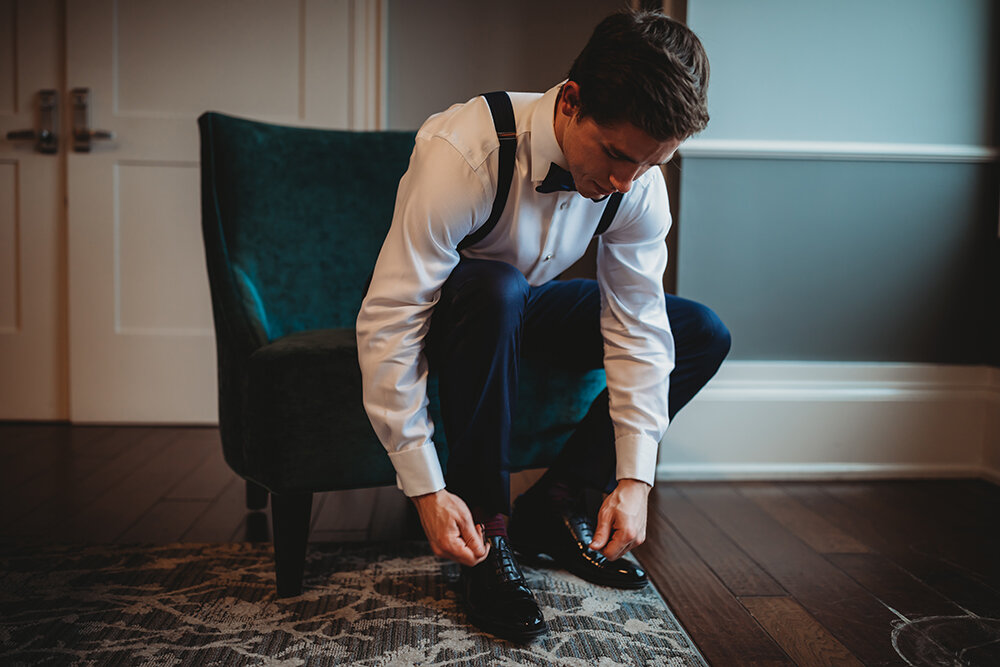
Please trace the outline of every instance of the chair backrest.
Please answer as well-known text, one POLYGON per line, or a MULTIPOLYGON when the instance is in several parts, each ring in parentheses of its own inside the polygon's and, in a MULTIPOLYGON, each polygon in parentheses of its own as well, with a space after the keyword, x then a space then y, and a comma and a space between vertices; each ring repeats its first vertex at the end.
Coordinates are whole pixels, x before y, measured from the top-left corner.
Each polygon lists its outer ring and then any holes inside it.
POLYGON ((365 285, 391 221, 398 182, 407 166, 416 133, 388 131, 372 132, 337 131, 273 125, 209 112, 199 118, 202 140, 204 225, 209 264, 224 263, 226 274, 243 301, 241 309, 260 319, 255 325, 269 341, 299 330, 354 327, 365 285))

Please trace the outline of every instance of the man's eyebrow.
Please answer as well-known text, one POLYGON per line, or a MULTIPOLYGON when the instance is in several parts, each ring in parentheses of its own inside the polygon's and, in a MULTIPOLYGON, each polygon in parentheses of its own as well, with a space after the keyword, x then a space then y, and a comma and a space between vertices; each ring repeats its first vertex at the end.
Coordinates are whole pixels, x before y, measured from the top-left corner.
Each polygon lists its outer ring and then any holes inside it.
POLYGON ((639 164, 639 161, 626 154, 625 152, 619 149, 610 143, 605 145, 606 150, 612 153, 617 157, 625 160, 630 162, 634 164, 639 164))
MULTIPOLYGON (((611 144, 606 144, 604 148, 616 157, 635 164, 640 164, 639 161, 629 156, 611 144)), ((670 163, 675 153, 672 153, 667 159, 662 162, 656 164, 655 166, 664 166, 670 163)))

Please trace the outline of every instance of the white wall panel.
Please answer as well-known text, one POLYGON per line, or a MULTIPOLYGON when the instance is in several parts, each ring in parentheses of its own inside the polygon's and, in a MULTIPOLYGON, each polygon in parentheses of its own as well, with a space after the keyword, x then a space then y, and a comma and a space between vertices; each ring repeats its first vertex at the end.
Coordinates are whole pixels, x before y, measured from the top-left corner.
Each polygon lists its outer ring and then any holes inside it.
POLYGON ((200 204, 198 197, 199 170, 197 165, 162 165, 154 163, 118 164, 116 182, 117 203, 116 274, 116 332, 137 334, 212 335, 212 318, 204 256, 201 249, 200 204))

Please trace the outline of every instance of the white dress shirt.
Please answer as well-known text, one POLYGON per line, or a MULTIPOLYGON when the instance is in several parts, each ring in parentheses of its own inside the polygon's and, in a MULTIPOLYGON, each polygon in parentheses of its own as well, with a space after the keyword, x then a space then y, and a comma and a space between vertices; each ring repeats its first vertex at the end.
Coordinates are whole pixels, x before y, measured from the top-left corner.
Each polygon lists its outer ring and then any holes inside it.
MULTIPOLYGON (((430 493, 446 487, 432 440, 434 425, 428 414, 426 388, 428 367, 422 346, 440 290, 462 256, 503 261, 519 269, 533 287, 554 279, 583 255, 593 236, 607 201, 594 202, 574 192, 538 193, 535 189, 553 164, 569 167, 554 134, 554 109, 559 90, 558 85, 543 94, 510 93, 518 130, 515 170, 505 209, 495 228, 481 242, 458 253, 458 244, 488 219, 497 188, 499 143, 487 102, 481 96, 430 117, 419 130, 408 169, 399 183, 392 224, 377 261, 372 281, 356 324, 365 409, 397 473, 398 484, 408 497, 430 493)), ((598 239, 597 275, 602 301, 600 321, 617 459, 616 479, 633 478, 653 484, 658 444, 668 425, 668 378, 674 364, 674 343, 666 313, 662 281, 667 259, 665 237, 671 222, 664 179, 659 168, 650 168, 632 186, 609 229, 598 239)))

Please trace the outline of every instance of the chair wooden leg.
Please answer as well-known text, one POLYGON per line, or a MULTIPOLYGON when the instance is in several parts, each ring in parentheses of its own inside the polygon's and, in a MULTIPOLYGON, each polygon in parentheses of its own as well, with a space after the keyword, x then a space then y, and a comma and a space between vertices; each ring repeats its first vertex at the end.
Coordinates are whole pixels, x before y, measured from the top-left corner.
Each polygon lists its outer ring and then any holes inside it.
POLYGON ((246 505, 249 510, 261 510, 266 507, 269 493, 266 488, 250 480, 246 480, 246 505))
POLYGON ((278 597, 287 597, 301 594, 306 551, 311 514, 312 494, 271 494, 272 521, 277 589, 278 597))

